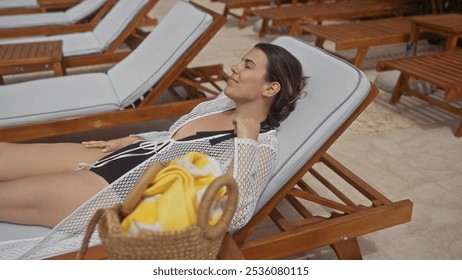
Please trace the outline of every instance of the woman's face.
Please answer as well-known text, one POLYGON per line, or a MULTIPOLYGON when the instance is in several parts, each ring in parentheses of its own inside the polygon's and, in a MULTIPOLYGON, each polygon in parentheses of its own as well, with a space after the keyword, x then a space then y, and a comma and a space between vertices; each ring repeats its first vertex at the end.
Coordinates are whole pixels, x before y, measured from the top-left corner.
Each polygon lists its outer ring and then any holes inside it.
POLYGON ((263 97, 263 93, 269 84, 265 79, 266 69, 268 62, 266 54, 259 49, 253 48, 242 58, 241 62, 231 67, 232 73, 225 89, 224 92, 228 97, 237 103, 240 102, 247 102, 263 97))

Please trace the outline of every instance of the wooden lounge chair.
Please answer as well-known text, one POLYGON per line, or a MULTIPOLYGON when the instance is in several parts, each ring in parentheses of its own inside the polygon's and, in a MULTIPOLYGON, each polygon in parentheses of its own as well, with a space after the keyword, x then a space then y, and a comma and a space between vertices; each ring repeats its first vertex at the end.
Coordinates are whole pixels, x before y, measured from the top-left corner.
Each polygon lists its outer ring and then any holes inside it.
POLYGON ((295 110, 281 125, 277 135, 280 147, 277 166, 268 185, 259 200, 255 214, 249 222, 237 232, 227 235, 223 244, 220 258, 277 259, 299 254, 323 246, 330 245, 340 259, 361 259, 362 257, 357 238, 362 235, 410 221, 412 209, 412 202, 408 200, 392 202, 325 152, 379 93, 377 88, 370 83, 362 72, 337 58, 293 38, 281 37, 273 42, 284 47, 301 59, 305 72, 309 77, 306 97, 299 101, 295 110), (269 217, 279 231, 274 233, 256 234, 258 227, 269 217))
MULTIPOLYGON (((194 100, 153 106, 157 100, 184 72, 190 62, 225 23, 224 17, 211 11, 201 12, 204 17, 203 22, 192 22, 188 28, 183 26, 193 19, 183 22, 177 20, 176 15, 184 16, 184 12, 177 9, 171 11, 133 52, 105 73, 80 74, 36 80, 15 84, 0 86, 0 141, 18 141, 114 126, 137 122, 183 115, 201 100, 194 100), (196 30, 190 30, 194 24, 198 25, 196 30)), ((188 7, 192 8, 191 4, 180 2, 174 7, 188 7)), ((203 68, 190 73, 207 73, 203 68)), ((191 79, 191 85, 198 84, 191 79)))
MULTIPOLYGON (((161 95, 213 36, 225 23, 224 17, 193 3, 178 1, 159 24, 139 46, 125 59, 109 71, 107 75, 101 73, 69 76, 47 80, 37 80, 21 86, 30 87, 32 91, 37 86, 42 87, 44 82, 49 83, 49 90, 54 90, 57 98, 48 100, 48 102, 60 102, 64 99, 71 98, 75 100, 90 98, 101 100, 107 93, 112 92, 108 87, 113 87, 117 92, 119 98, 126 94, 127 99, 135 100, 152 87, 151 95, 161 95), (113 79, 112 83, 108 85, 109 77, 113 79), (70 89, 74 89, 74 93, 69 94, 70 89), (139 77, 143 77, 143 81, 139 81, 139 77), (81 87, 79 92, 75 87, 81 87)), ((67 227, 65 220, 61 224, 65 227, 59 227, 52 230, 42 227, 15 225, 7 223, 0 223, 0 258, 42 258, 79 249, 81 237, 71 233, 66 241, 62 234, 69 234, 69 225, 81 225, 73 228, 77 231, 85 229, 90 213, 79 213, 71 216, 67 227)), ((115 108, 86 117, 78 117, 85 112, 76 113, 75 118, 53 122, 48 127, 52 130, 56 129, 54 124, 63 127, 74 127, 87 123, 97 125, 107 126, 173 116, 182 115, 191 110, 202 99, 169 106, 143 106, 139 108, 119 111, 115 108)), ((0 111, 4 112, 9 101, 2 98, 0 102, 0 111)), ((1 137, 8 135, 13 136, 15 132, 2 130, 1 137)), ((30 128, 26 125, 16 131, 26 131, 30 128)), ((9 95, 0 87, 0 96, 9 95)), ((44 93, 43 88, 36 90, 37 95, 44 93)), ((102 106, 108 105, 111 101, 103 102, 102 106)), ((6 120, 1 115, 0 120, 6 120)))
MULTIPOLYGON (((60 11, 40 13, 31 13, 25 14, 0 16, 0 33, 6 30, 15 30, 14 37, 21 36, 21 29, 26 28, 30 28, 54 26, 63 26, 74 25, 82 22, 86 22, 93 25, 97 23, 114 4, 116 0, 85 0, 72 7, 64 11, 60 11)), ((47 35, 50 33, 41 33, 41 30, 47 30, 45 29, 35 29, 35 35, 47 35)), ((4 33, 2 37, 7 36, 4 33)))
MULTIPOLYGON (((453 51, 389 60, 382 60, 377 63, 377 71, 399 70, 401 73, 390 99, 390 104, 395 104, 399 102, 403 93, 407 93, 424 101, 432 105, 456 115, 462 118, 462 106, 450 102, 462 99, 462 49, 453 51), (443 99, 435 95, 431 95, 420 92, 410 87, 408 79, 412 78, 427 81, 445 92, 443 99)), ((462 120, 459 126, 454 133, 458 137, 462 137, 462 120)))
POLYGON ((271 3, 271 0, 211 0, 214 2, 220 2, 225 5, 223 14, 226 18, 229 15, 240 19, 239 28, 244 28, 246 25, 248 17, 252 15, 252 9, 262 7, 269 7, 271 3), (236 9, 242 9, 242 14, 238 14, 232 11, 236 9))
POLYGON ((7 15, 22 14, 42 12, 59 10, 63 10, 71 7, 77 4, 83 0, 0 0, 0 15, 7 15))
MULTIPOLYGON (((136 31, 137 28, 144 23, 145 17, 156 4, 158 0, 118 0, 117 2, 98 23, 98 24, 88 31, 77 31, 72 33, 47 36, 37 36, 27 37, 0 39, 0 44, 13 44, 33 42, 58 41, 62 41, 62 64, 64 71, 69 68, 97 64, 111 63, 119 61, 128 54, 131 50, 119 51, 123 43, 127 42, 136 31)), ((68 26, 65 32, 69 32, 74 29, 79 30, 79 26, 68 26)), ((32 32, 33 28, 20 29, 27 33, 32 32)), ((0 30, 0 36, 8 32, 3 33, 0 30)))
POLYGON ((360 68, 370 47, 388 44, 394 44, 408 42, 410 38, 411 26, 411 21, 406 17, 395 17, 397 18, 375 19, 362 21, 328 25, 304 25, 300 27, 303 33, 311 34, 316 36, 316 46, 323 48, 325 40, 330 41, 335 43, 335 54, 340 57, 348 61, 360 68), (348 58, 337 52, 356 48, 357 49, 356 55, 352 58, 348 58))
POLYGON ((223 14, 226 18, 229 15, 240 19, 239 28, 245 28, 248 17, 253 16, 252 10, 260 8, 268 8, 272 5, 279 7, 283 4, 290 2, 294 5, 300 2, 306 3, 307 2, 323 2, 327 0, 306 0, 302 1, 292 0, 285 1, 277 0, 212 0, 212 2, 220 2, 225 5, 223 14), (237 9, 242 9, 242 14, 237 14, 236 12, 232 11, 237 9))
MULTIPOLYGON (((377 88, 370 83, 362 72, 334 56, 294 38, 285 36, 276 39, 274 43, 285 47, 301 60, 306 75, 310 77, 306 90, 306 96, 298 102, 296 109, 281 125, 278 131, 279 150, 278 163, 268 185, 259 199, 255 214, 248 224, 238 231, 225 235, 219 258, 224 259, 249 258, 247 259, 273 259, 284 258, 330 244, 341 259, 360 259, 361 254, 356 237, 375 231, 410 221, 413 203, 408 200, 392 202, 326 153, 328 149, 378 94, 377 88), (267 217, 270 217, 281 232, 259 237, 250 236, 267 217), (300 214, 297 221, 293 217, 285 218, 286 213, 277 206, 284 199, 300 214), (320 207, 326 210, 320 212, 320 207)), ((100 245, 88 249, 86 257, 92 259, 105 259, 105 251, 100 245)), ((56 259, 75 259, 75 251, 67 254, 52 257, 56 259)))
POLYGON ((263 19, 259 34, 261 38, 266 34, 267 30, 280 33, 277 27, 282 26, 290 26, 288 34, 295 35, 299 35, 299 25, 307 23, 320 23, 327 20, 354 19, 389 16, 404 15, 416 10, 416 1, 396 0, 392 1, 370 0, 351 0, 349 1, 340 1, 333 3, 327 3, 311 4, 279 7, 268 9, 262 9, 254 11, 255 16, 259 16, 263 19))

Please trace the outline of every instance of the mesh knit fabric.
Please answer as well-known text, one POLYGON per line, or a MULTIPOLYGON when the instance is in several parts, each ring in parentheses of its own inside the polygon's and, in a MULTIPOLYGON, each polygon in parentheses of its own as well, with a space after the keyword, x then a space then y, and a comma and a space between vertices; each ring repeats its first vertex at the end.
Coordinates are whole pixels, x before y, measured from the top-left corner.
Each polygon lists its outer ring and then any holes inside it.
MULTIPOLYGON (((213 100, 200 104, 189 114, 182 117, 166 132, 151 132, 138 135, 149 141, 170 142, 169 148, 164 149, 122 176, 90 199, 60 223, 44 237, 24 240, 15 240, 0 244, 0 259, 39 259, 79 249, 88 222, 97 209, 111 207, 117 203, 121 203, 147 167, 154 162, 171 160, 192 151, 201 152, 207 152, 219 161, 223 170, 226 171, 234 160, 233 175, 239 185, 239 198, 236 212, 229 227, 230 231, 241 228, 251 218, 259 197, 268 182, 273 169, 276 163, 277 143, 274 130, 259 134, 258 141, 247 139, 237 138, 229 139, 214 145, 210 145, 209 138, 204 138, 188 141, 175 141, 171 137, 180 127, 189 121, 215 113, 226 111, 235 107, 234 103, 226 96, 222 96, 213 100)), ((89 246, 100 244, 98 234, 94 233, 89 246)))

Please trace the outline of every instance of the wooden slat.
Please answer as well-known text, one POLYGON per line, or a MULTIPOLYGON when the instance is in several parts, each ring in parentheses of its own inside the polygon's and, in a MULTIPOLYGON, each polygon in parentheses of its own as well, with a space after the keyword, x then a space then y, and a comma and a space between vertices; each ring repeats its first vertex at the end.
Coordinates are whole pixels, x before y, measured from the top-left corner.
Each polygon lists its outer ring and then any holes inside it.
POLYGON ((380 61, 377 66, 378 70, 393 69, 405 72, 415 78, 425 80, 437 86, 445 89, 452 88, 462 88, 462 50, 458 50, 456 51, 415 57, 411 57, 386 61, 380 61))

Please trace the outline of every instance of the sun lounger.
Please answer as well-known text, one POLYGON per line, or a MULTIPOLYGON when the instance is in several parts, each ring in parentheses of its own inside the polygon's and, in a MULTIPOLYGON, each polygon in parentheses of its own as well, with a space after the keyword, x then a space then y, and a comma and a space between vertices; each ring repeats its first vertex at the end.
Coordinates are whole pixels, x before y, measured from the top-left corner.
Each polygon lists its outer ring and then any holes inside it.
MULTIPOLYGON (((328 25, 304 25, 300 27, 303 33, 316 35, 316 46, 323 48, 325 40, 330 41, 335 43, 335 54, 344 59, 348 60, 357 67, 361 67, 370 47, 408 42, 410 38, 411 26, 411 21, 406 17, 395 17, 397 18, 375 19, 362 21, 328 25), (337 52, 356 48, 357 49, 356 55, 352 58, 348 58, 337 52)), ((406 51, 403 48, 403 56, 406 51)))
POLYGON ((290 26, 289 35, 299 35, 299 25, 307 23, 320 23, 327 20, 354 19, 406 14, 412 11, 412 6, 415 10, 415 1, 410 1, 409 5, 405 0, 399 1, 361 0, 352 0, 350 1, 341 1, 333 3, 308 4, 302 5, 279 7, 254 11, 255 15, 259 16, 263 19, 259 34, 262 38, 267 31, 272 31, 280 33, 276 27, 285 26, 290 26))
MULTIPOLYGON (((66 34, 47 36, 24 37, 16 38, 0 39, 0 44, 12 44, 32 42, 59 41, 63 42, 62 47, 63 59, 62 63, 64 70, 74 67, 97 64, 111 63, 119 61, 129 53, 129 51, 118 51, 121 46, 135 31, 144 21, 145 16, 156 4, 158 0, 118 0, 117 2, 92 30, 83 32, 77 32, 66 34)), ((3 33, 0 30, 0 38, 3 33)))
POLYGON ((362 72, 341 60, 303 42, 289 37, 280 37, 273 42, 286 48, 302 60, 302 64, 309 78, 306 97, 299 101, 295 110, 281 125, 277 135, 280 149, 277 166, 268 185, 259 200, 255 214, 248 224, 238 231, 227 236, 220 254, 220 258, 275 259, 285 258, 328 245, 332 247, 340 259, 361 259, 362 255, 357 240, 360 236, 389 227, 410 221, 413 203, 409 200, 391 201, 341 164, 326 152, 329 148, 378 94, 377 88, 371 84, 362 72), (276 232, 267 228, 267 234, 257 233, 258 228, 268 217, 272 220, 276 232))
MULTIPOLYGON (((432 105, 456 115, 462 118, 462 107, 458 104, 451 103, 462 98, 462 50, 457 50, 446 52, 389 60, 382 60, 377 63, 377 71, 399 70, 401 73, 390 99, 390 104, 395 104, 399 102, 402 94, 406 93, 418 98, 432 105), (424 93, 412 88, 409 83, 411 78, 426 81, 444 91, 444 98, 429 94, 424 93)), ((459 126, 454 133, 458 137, 462 137, 462 120, 459 126)))
MULTIPOLYGON (((37 80, 22 83, 0 86, 0 141, 14 141, 44 137, 119 125, 159 118, 164 118, 182 115, 200 101, 195 100, 162 106, 151 106, 173 83, 187 67, 190 62, 221 27, 225 21, 223 17, 209 10, 205 18, 205 11, 198 14, 204 16, 203 22, 196 22, 182 11, 176 8, 153 31, 133 52, 105 73, 97 73, 74 75, 37 80), (189 29, 184 26, 190 21, 180 22, 176 16, 188 18, 191 22, 189 29), (127 109, 133 105, 138 108, 127 109), (195 41, 196 36, 201 38, 195 41)), ((191 6, 180 1, 178 5, 184 9, 191 6)))
POLYGON ((42 12, 50 11, 55 10, 64 10, 77 4, 82 0, 0 0, 0 15, 5 15, 24 14, 42 12))
MULTIPOLYGON (((153 87, 162 94, 168 86, 184 69, 192 59, 207 43, 225 22, 224 18, 214 12, 187 2, 179 1, 135 51, 106 73, 76 75, 35 81, 17 85, 0 87, 1 122, 8 121, 4 114, 6 107, 21 107, 28 104, 33 105, 23 112, 22 119, 29 123, 35 118, 30 115, 32 107, 40 107, 39 103, 56 107, 54 112, 48 111, 52 118, 70 118, 90 114, 96 114, 93 121, 101 123, 123 121, 127 118, 149 119, 157 114, 158 106, 147 106, 141 109, 118 110, 139 98, 153 87), (34 92, 40 101, 27 101, 23 103, 19 99, 28 99, 34 95, 27 97, 23 96, 25 87, 34 92), (64 111, 70 112, 68 116, 60 115, 64 111), (114 112, 108 117, 104 117, 106 112, 114 112), (20 104, 12 104, 15 97, 20 104), (75 108, 66 108, 67 104, 75 108), (74 107, 80 103, 80 108, 74 107), (123 104, 118 105, 120 99, 123 104), (88 103, 93 99, 93 104, 88 103)), ((95 205, 82 208, 63 221, 52 231, 41 228, 14 225, 6 223, 0 223, 1 240, 5 241, 0 243, 0 258, 10 259, 23 258, 43 258, 78 249, 89 218, 96 209, 95 205), (31 228, 24 238, 25 228, 31 228), (6 231, 12 235, 5 236, 6 231), (17 240, 23 238, 27 240, 17 240)), ((167 110, 160 107, 160 114, 184 114, 186 110, 178 106, 170 106, 167 110)), ((67 125, 74 125, 73 121, 68 120, 67 125)), ((44 115, 40 114, 35 116, 43 119, 44 115)), ((196 104, 188 107, 188 111, 196 104)), ((22 130, 28 130, 27 125, 22 130)), ((6 135, 3 130, 0 135, 6 135)))
MULTIPOLYGON (((95 23, 105 14, 97 12, 106 4, 112 3, 109 6, 113 5, 114 1, 100 0, 85 0, 65 11, 60 11, 40 13, 34 13, 15 15, 8 15, 0 16, 0 31, 11 29, 36 27, 51 26, 60 26, 73 25, 88 19, 91 16, 95 15, 96 16, 88 21, 91 23, 95 23)), ((109 7, 108 6, 105 10, 106 12, 109 7)))
MULTIPOLYGON (((377 88, 370 83, 362 72, 334 56, 294 38, 283 36, 273 42, 285 47, 301 60, 306 75, 310 77, 306 90, 306 96, 298 102, 296 109, 281 125, 278 131, 279 151, 278 162, 271 179, 258 202, 256 212, 248 224, 238 231, 226 235, 219 255, 221 259, 247 258, 252 259, 275 259, 284 258, 324 246, 330 245, 341 259, 358 259, 362 257, 357 238, 362 235, 406 222, 411 219, 412 202, 408 200, 393 202, 342 165, 326 152, 329 148, 378 94, 377 88), (264 220, 269 217, 281 231, 264 236, 260 233, 252 236, 264 220), (280 204, 283 200, 294 208, 299 214, 297 220, 286 212, 287 206, 280 208, 280 204)), ((106 257, 104 250, 100 245, 88 249, 86 256, 92 259, 102 259, 106 257)), ((75 252, 52 257, 58 259, 72 259, 76 256, 75 252)))

